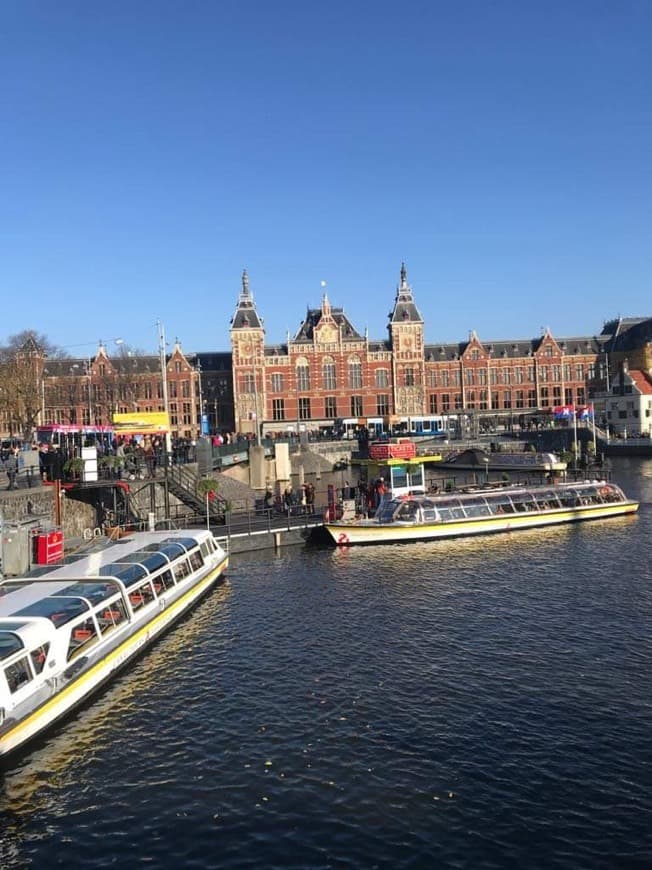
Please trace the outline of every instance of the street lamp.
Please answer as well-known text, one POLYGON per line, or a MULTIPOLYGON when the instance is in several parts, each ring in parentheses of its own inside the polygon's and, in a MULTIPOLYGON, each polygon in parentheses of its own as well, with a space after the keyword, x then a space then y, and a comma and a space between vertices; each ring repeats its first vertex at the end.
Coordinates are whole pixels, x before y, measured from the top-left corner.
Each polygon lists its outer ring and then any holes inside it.
POLYGON ((257 375, 255 367, 253 371, 254 405, 255 410, 254 413, 254 418, 256 430, 256 443, 259 448, 261 445, 260 422, 259 417, 258 386, 257 385, 257 375))
POLYGON ((166 353, 166 345, 164 328, 161 321, 157 321, 159 333, 159 352, 161 369, 163 401, 167 422, 165 437, 165 446, 168 463, 171 453, 171 441, 169 411, 168 388, 167 376, 166 353))

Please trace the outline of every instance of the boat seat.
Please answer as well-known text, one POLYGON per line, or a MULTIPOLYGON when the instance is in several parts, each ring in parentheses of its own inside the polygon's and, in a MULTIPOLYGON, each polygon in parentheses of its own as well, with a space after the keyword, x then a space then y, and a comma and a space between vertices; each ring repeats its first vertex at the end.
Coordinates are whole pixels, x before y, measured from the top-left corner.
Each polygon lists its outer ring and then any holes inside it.
POLYGON ((116 622, 120 621, 121 617, 120 611, 116 610, 105 610, 102 614, 102 618, 109 621, 116 622))

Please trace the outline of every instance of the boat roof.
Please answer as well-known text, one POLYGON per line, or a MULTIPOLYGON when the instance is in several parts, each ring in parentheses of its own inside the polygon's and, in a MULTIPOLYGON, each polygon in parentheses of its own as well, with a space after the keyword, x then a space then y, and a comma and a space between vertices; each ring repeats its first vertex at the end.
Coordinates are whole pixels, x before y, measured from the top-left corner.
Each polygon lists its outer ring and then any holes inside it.
POLYGON ((171 532, 166 530, 155 532, 139 532, 129 537, 105 542, 103 546, 93 548, 81 558, 69 564, 54 567, 47 573, 7 579, 0 584, 0 629, 6 629, 4 618, 15 616, 26 608, 31 608, 29 616, 38 616, 33 607, 38 602, 53 596, 73 596, 77 601, 87 598, 91 601, 101 586, 104 590, 113 578, 121 580, 127 588, 194 547, 211 533, 205 530, 171 532))
POLYGON ((505 485, 501 484, 494 486, 470 486, 466 488, 434 493, 402 495, 394 496, 391 500, 397 502, 402 502, 408 500, 439 500, 455 498, 487 497, 491 496, 496 497, 500 496, 521 495, 526 492, 532 492, 541 493, 545 491, 550 492, 572 489, 581 489, 589 487, 608 487, 619 489, 617 485, 612 482, 597 480, 568 481, 557 483, 546 483, 527 485, 518 483, 505 485))

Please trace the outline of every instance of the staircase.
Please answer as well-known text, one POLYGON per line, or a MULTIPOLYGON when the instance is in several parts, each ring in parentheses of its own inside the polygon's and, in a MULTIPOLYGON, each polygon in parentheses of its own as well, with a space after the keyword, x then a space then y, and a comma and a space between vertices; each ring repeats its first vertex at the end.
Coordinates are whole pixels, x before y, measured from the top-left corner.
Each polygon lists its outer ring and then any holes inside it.
MULTIPOLYGON (((165 477, 169 492, 198 514, 206 514, 207 508, 207 500, 196 491, 199 477, 196 472, 187 466, 176 465, 167 468, 165 477)), ((226 509, 226 500, 217 493, 213 499, 208 499, 208 509, 209 517, 223 523, 226 509)))

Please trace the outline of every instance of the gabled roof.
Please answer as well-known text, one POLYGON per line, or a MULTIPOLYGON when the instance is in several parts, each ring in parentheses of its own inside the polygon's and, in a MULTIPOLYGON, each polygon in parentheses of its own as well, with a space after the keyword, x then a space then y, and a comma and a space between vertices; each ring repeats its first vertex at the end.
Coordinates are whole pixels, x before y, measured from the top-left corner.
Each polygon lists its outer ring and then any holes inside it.
MULTIPOLYGON (((464 342, 425 344, 425 358, 427 362, 459 359, 471 344, 478 342, 492 360, 533 357, 542 345, 543 337, 527 339, 488 341, 482 341, 475 336, 464 342)), ((597 337, 584 336, 580 337, 554 339, 564 355, 571 356, 575 355, 600 353, 603 349, 601 341, 597 337)))
POLYGON ((639 391, 641 395, 652 396, 652 380, 648 374, 641 370, 629 370, 629 375, 635 388, 639 391))
MULTIPOLYGON (((330 318, 334 321, 338 328, 341 337, 344 342, 348 340, 361 341, 364 337, 355 328, 350 321, 341 308, 330 308, 330 318)), ((294 339, 296 341, 312 341, 314 336, 314 331, 323 316, 323 311, 320 307, 319 309, 308 309, 306 315, 297 332, 294 339)))
POLYGON ((624 353, 633 350, 637 350, 652 342, 652 318, 624 318, 618 321, 612 321, 603 328, 603 335, 608 326, 611 331, 608 335, 607 344, 607 351, 612 352, 624 353))

